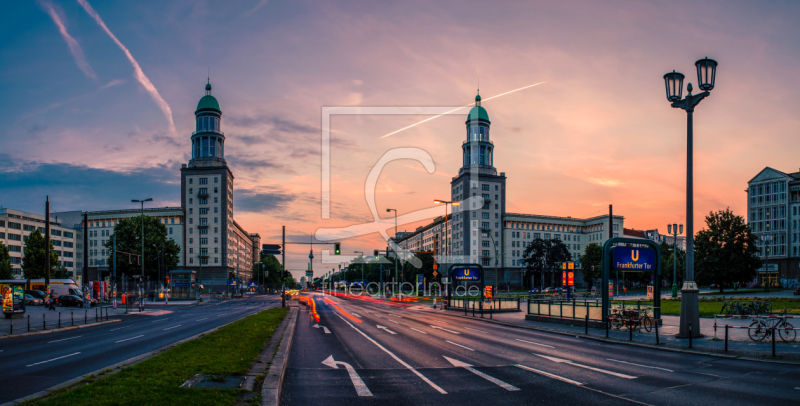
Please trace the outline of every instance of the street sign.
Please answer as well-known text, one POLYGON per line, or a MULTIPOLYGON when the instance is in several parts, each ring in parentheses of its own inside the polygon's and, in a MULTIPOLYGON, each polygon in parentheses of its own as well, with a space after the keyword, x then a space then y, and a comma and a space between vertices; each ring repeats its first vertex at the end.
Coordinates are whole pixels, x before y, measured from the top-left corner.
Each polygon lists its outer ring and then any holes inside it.
POLYGON ((433 275, 435 278, 438 274, 438 272, 434 270, 432 274, 433 274, 433 275))
POLYGON ((453 276, 454 280, 459 281, 481 281, 481 274, 479 268, 455 268, 453 271, 453 276))
POLYGON ((279 244, 262 244, 262 250, 261 252, 262 256, 273 255, 279 255, 283 252, 281 250, 282 246, 279 244))
POLYGON ((613 268, 620 271, 647 272, 655 272, 656 268, 656 264, 655 251, 645 248, 623 247, 617 247, 613 248, 613 268))

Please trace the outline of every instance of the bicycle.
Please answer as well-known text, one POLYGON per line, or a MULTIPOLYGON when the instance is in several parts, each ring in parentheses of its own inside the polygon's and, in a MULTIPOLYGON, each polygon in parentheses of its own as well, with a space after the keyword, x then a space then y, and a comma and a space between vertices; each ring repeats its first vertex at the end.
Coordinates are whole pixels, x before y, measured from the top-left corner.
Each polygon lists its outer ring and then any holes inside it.
POLYGON ((753 341, 762 341, 768 338, 773 334, 775 330, 778 330, 778 336, 785 342, 792 342, 796 340, 796 331, 792 325, 783 318, 778 318, 774 319, 759 319, 752 322, 748 330, 748 334, 753 341))

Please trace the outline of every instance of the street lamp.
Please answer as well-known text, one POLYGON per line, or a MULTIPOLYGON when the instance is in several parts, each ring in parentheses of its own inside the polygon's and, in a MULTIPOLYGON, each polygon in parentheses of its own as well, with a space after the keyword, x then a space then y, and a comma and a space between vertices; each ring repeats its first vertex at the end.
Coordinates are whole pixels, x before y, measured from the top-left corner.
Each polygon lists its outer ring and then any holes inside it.
MULTIPOLYGON (((397 210, 388 208, 387 207, 386 212, 390 212, 394 211, 395 217, 395 232, 394 236, 395 244, 396 246, 397 234, 397 210)), ((395 258, 395 270, 396 274, 395 279, 395 285, 399 280, 398 268, 397 261, 397 253, 395 250, 394 260, 395 258)))
POLYGON ((687 172, 686 195, 686 267, 684 283, 681 290, 682 294, 679 337, 690 337, 689 329, 691 324, 693 337, 700 337, 698 290, 694 277, 693 216, 693 114, 695 106, 703 99, 710 95, 709 91, 713 89, 717 64, 715 60, 705 58, 695 62, 698 75, 698 85, 703 92, 692 95, 692 86, 690 82, 687 87, 688 94, 685 98, 681 99, 684 75, 674 71, 664 75, 667 98, 672 107, 684 109, 687 114, 687 172))
MULTIPOLYGON (((460 206, 461 202, 456 202, 437 199, 432 202, 435 204, 445 204, 445 217, 444 228, 445 242, 444 246, 445 256, 445 266, 448 262, 447 259, 448 255, 452 255, 451 251, 451 247, 449 245, 451 240, 448 236, 447 228, 448 220, 448 205, 455 206, 460 206)), ((495 278, 498 276, 495 272, 495 278)))
POLYGON ((495 294, 497 293, 499 288, 498 285, 497 281, 498 277, 497 271, 498 259, 497 250, 497 246, 491 234, 491 230, 489 229, 481 229, 481 232, 484 233, 488 234, 492 242, 492 244, 494 248, 495 255, 494 257, 495 261, 494 265, 495 271, 495 286, 494 290, 495 294))
POLYGON ((769 293, 769 280, 770 282, 768 262, 770 247, 772 240, 772 234, 763 234, 759 236, 759 237, 763 244, 765 251, 764 253, 765 257, 765 262, 764 285, 764 291, 769 293))
POLYGON ((141 200, 133 199, 132 202, 137 202, 141 203, 141 256, 141 278, 144 278, 144 265, 145 261, 144 252, 144 217, 143 208, 144 202, 154 201, 152 198, 148 198, 141 200))
POLYGON ((672 294, 672 298, 677 298, 677 281, 676 277, 677 257, 677 251, 676 247, 677 239, 677 235, 683 233, 683 225, 673 224, 668 224, 668 234, 673 235, 673 277, 672 294))
POLYGON ((364 282, 364 253, 360 251, 354 251, 354 253, 358 253, 361 254, 362 270, 362 285, 364 282))

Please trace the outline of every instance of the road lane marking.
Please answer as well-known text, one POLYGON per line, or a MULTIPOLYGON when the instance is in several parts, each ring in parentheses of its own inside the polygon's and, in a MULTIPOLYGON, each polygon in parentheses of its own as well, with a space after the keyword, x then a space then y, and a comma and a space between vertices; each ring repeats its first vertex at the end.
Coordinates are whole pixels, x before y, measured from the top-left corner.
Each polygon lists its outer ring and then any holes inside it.
POLYGON ((396 324, 401 324, 391 319, 387 318, 385 319, 396 324))
POLYGON ((462 326, 462 328, 468 329, 471 330, 480 332, 484 333, 488 333, 488 332, 481 330, 476 329, 462 326))
POLYGON ((327 327, 323 326, 322 327, 323 329, 326 334, 331 334, 330 330, 327 327))
POLYGON ((182 325, 177 325, 175 326, 163 329, 162 331, 164 331, 176 328, 181 326, 182 325))
POLYGON ((447 331, 454 334, 461 334, 458 332, 454 331, 437 326, 431 325, 430 326, 431 328, 438 329, 445 331, 447 331))
POLYGON ((131 326, 124 326, 126 327, 121 327, 109 330, 110 331, 114 331, 124 329, 129 327, 131 326))
POLYGON ((377 325, 378 330, 379 329, 382 329, 391 334, 398 334, 390 330, 386 327, 385 326, 377 325))
POLYGON ((346 369, 357 392, 358 396, 373 396, 363 381, 359 376, 355 370, 350 364, 343 362, 334 360, 332 355, 321 363, 325 365, 333 368, 338 370, 338 365, 343 365, 346 369))
POLYGON ((635 379, 638 377, 606 370, 585 365, 576 363, 570 360, 563 359, 533 353, 535 355, 559 363, 565 363, 587 369, 627 379, 635 379))
POLYGON ((134 339, 139 338, 144 336, 145 335, 141 335, 137 336, 122 340, 114 342, 117 343, 118 343, 134 339))
POLYGON ((195 320, 199 322, 200 321, 206 320, 209 318, 202 318, 204 319, 195 320))
POLYGON ((360 315, 356 313, 352 313, 353 315, 360 318, 361 316, 360 315))
POLYGON ((467 364, 467 363, 444 356, 444 358, 450 362, 454 366, 463 368, 503 388, 509 391, 519 391, 520 389, 516 387, 473 368, 473 365, 467 364))
POLYGON ((73 337, 62 339, 51 341, 47 343, 53 343, 63 341, 69 340, 82 337, 84 336, 76 336, 74 337, 73 337))
MULTIPOLYGON (((642 367, 655 369, 662 370, 670 372, 674 372, 675 371, 669 369, 645 365, 633 363, 630 362, 613 359, 607 359, 607 360, 616 362, 621 363, 638 366, 642 367)), ((708 374, 706 375, 710 375, 712 374, 708 374)), ((716 376, 718 375, 714 375, 712 376, 716 376)))
POLYGON ((378 343, 373 339, 364 333, 349 322, 343 317, 337 313, 333 313, 338 317, 355 330, 393 358, 402 365, 411 371, 427 383, 441 394, 447 394, 447 392, 423 375, 418 371, 402 360, 394 354, 378 343))
POLYGON ((419 330, 415 328, 411 328, 411 329, 421 333, 424 334, 428 335, 427 334, 427 333, 423 331, 419 330))
POLYGON ((471 351, 475 351, 475 350, 470 348, 453 342, 448 340, 445 341, 447 342, 454 345, 464 348, 471 351))
POLYGON ((65 358, 80 354, 82 352, 77 352, 75 353, 63 356, 48 360, 28 365, 25 366, 28 367, 29 367, 41 364, 46 363, 65 358))
POLYGON ((555 348, 555 347, 548 345, 543 344, 530 341, 529 341, 518 339, 515 340, 523 342, 540 346, 550 348, 555 348))
POLYGON ((228 314, 226 313, 221 313, 223 314, 219 314, 218 317, 221 316, 228 314))
POLYGON ((152 321, 152 323, 154 323, 162 321, 169 319, 170 318, 162 318, 164 319, 160 319, 152 321))
POLYGON ((565 382, 580 386, 584 385, 583 383, 576 381, 557 375, 547 372, 536 369, 520 364, 514 365, 519 368, 533 372, 539 374, 555 379, 565 382))

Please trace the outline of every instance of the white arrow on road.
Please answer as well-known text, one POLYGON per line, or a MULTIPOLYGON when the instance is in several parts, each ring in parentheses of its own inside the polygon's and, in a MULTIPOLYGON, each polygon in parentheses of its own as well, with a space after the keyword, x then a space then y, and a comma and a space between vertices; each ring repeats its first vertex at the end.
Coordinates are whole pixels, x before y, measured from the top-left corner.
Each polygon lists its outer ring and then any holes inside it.
POLYGON ((335 361, 331 355, 321 363, 325 365, 335 369, 339 369, 337 365, 342 365, 346 368, 348 372, 352 382, 357 392, 358 396, 373 396, 370 391, 351 365, 347 363, 339 361, 335 361))
POLYGON ((450 362, 453 366, 457 367, 461 367, 491 382, 509 391, 519 391, 520 389, 516 387, 484 373, 473 368, 473 366, 464 362, 460 361, 444 356, 444 358, 450 362))
POLYGON ((315 324, 315 325, 311 327, 316 328, 322 328, 326 334, 330 334, 330 332, 328 328, 324 326, 320 326, 317 324, 315 324))
POLYGON ((379 329, 382 329, 391 334, 396 334, 396 333, 390 330, 386 327, 385 326, 377 325, 378 330, 379 329))
POLYGON ((554 362, 561 363, 565 363, 576 366, 603 373, 627 379, 636 379, 637 377, 597 368, 581 364, 576 363, 570 360, 553 357, 543 355, 534 353, 534 355, 547 359, 554 362))
POLYGON ((449 332, 455 334, 461 334, 458 332, 454 331, 437 326, 431 325, 430 326, 431 328, 438 329, 449 332))

